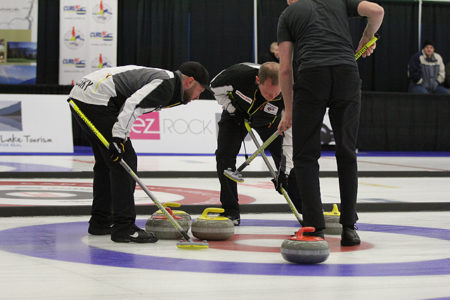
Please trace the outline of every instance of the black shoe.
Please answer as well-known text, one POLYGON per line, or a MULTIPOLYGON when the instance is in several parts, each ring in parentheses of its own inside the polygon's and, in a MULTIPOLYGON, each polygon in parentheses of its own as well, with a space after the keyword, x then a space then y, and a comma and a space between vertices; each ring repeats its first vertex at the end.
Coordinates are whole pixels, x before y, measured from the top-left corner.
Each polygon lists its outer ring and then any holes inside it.
POLYGON ((122 243, 134 242, 137 243, 154 243, 158 241, 158 239, 154 233, 146 231, 140 228, 133 224, 133 225, 127 228, 119 229, 112 232, 111 236, 111 240, 115 242, 122 243))
POLYGON ((107 235, 111 234, 112 230, 112 225, 102 225, 94 222, 90 222, 89 224, 88 233, 92 235, 107 235))
POLYGON ((240 214, 238 213, 233 213, 226 212, 219 214, 219 216, 228 218, 229 219, 233 222, 234 226, 239 226, 240 224, 240 214))
POLYGON ((343 227, 341 238, 341 245, 344 246, 352 246, 359 245, 361 241, 356 231, 356 227, 354 226, 345 226, 347 227, 343 227))
POLYGON ((313 232, 303 232, 303 236, 310 236, 321 237, 323 239, 325 238, 323 230, 321 229, 322 230, 317 230, 313 232))

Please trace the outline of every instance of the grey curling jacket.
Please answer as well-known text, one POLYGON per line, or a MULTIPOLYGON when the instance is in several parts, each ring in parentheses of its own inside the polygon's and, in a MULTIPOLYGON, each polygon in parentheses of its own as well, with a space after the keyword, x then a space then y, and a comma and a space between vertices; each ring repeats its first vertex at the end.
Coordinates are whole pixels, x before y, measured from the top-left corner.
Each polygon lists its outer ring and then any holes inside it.
POLYGON ((131 65, 118 67, 101 69, 85 76, 77 82, 70 92, 69 97, 88 104, 107 106, 113 110, 117 115, 117 121, 114 125, 112 131, 112 136, 124 139, 128 137, 129 133, 134 122, 140 115, 164 108, 183 104, 183 94, 181 73, 178 71, 173 72, 161 69, 131 65))

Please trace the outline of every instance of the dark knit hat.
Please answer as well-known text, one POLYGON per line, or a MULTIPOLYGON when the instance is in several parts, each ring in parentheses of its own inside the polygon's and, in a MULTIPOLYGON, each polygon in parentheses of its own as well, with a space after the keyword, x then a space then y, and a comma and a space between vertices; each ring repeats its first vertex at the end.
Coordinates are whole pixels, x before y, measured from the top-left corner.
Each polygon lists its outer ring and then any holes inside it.
POLYGON ((433 46, 434 48, 434 43, 430 40, 425 40, 423 43, 422 49, 429 45, 433 46))
POLYGON ((189 61, 184 63, 179 67, 179 71, 183 74, 187 76, 192 77, 198 82, 207 90, 211 91, 209 85, 209 74, 205 67, 199 63, 194 61, 189 61))

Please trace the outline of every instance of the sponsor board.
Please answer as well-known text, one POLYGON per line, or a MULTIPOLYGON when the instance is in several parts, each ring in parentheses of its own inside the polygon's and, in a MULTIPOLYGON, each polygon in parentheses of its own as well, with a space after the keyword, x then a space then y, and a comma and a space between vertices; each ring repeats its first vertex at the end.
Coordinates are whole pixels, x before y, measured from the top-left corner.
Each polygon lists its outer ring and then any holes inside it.
POLYGON ((73 84, 79 80, 84 76, 99 69, 116 66, 117 56, 117 10, 118 4, 117 0, 60 0, 60 41, 59 74, 59 84, 73 84))
POLYGON ((17 152, 48 153, 69 153, 73 152, 73 143, 71 117, 69 107, 66 101, 67 96, 63 95, 42 95, 0 94, 0 152, 7 153, 17 152))
MULTIPOLYGON (((176 107, 142 115, 135 121, 130 134, 136 152, 141 153, 196 154, 203 154, 214 155, 217 147, 218 122, 221 116, 222 108, 215 100, 196 100, 186 105, 181 105, 176 107)), ((251 138, 247 135, 240 150, 240 154, 253 154, 257 149, 251 138)), ((323 144, 334 144, 334 139, 332 135, 332 131, 328 130, 324 136, 323 144)), ((328 114, 325 115, 323 127, 330 128, 328 114)), ((261 146, 263 142, 257 133, 255 134, 261 146)))
MULTIPOLYGON (((213 155, 217 147, 217 136, 218 130, 217 121, 222 111, 222 107, 214 100, 196 100, 186 105, 181 105, 173 108, 165 109, 160 111, 142 115, 135 121, 130 134, 136 152, 141 153, 163 153, 186 154, 206 154, 213 155)), ((250 154, 254 152, 256 148, 250 139, 246 143, 246 151, 250 154)), ((241 147, 241 153, 245 152, 244 147, 241 147)))

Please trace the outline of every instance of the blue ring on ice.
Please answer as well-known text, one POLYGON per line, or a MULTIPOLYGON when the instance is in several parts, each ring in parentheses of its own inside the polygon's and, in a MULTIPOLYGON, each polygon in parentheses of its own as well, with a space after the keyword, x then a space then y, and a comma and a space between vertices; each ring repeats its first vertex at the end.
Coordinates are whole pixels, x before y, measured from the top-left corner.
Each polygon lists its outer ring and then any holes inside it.
MULTIPOLYGON (((0 231, 0 250, 41 258, 80 263, 108 266, 143 269, 211 273, 262 275, 291 276, 405 276, 450 275, 450 258, 409 262, 391 263, 337 264, 325 264, 304 265, 285 263, 258 263, 187 259, 134 254, 114 251, 87 245, 80 240, 86 235, 87 222, 71 222, 63 223, 27 226, 0 231)), ((440 239, 450 241, 450 230, 444 229, 409 226, 370 224, 358 224, 359 230, 377 232, 398 234, 440 239)), ((241 226, 284 227, 298 227, 298 221, 274 220, 242 220, 241 226)), ((142 226, 144 221, 140 220, 136 223, 142 226)))
POLYGON ((0 162, 0 166, 4 166, 13 168, 15 169, 11 171, 18 172, 65 172, 72 171, 72 169, 63 167, 47 165, 37 164, 28 163, 6 162, 0 162))

